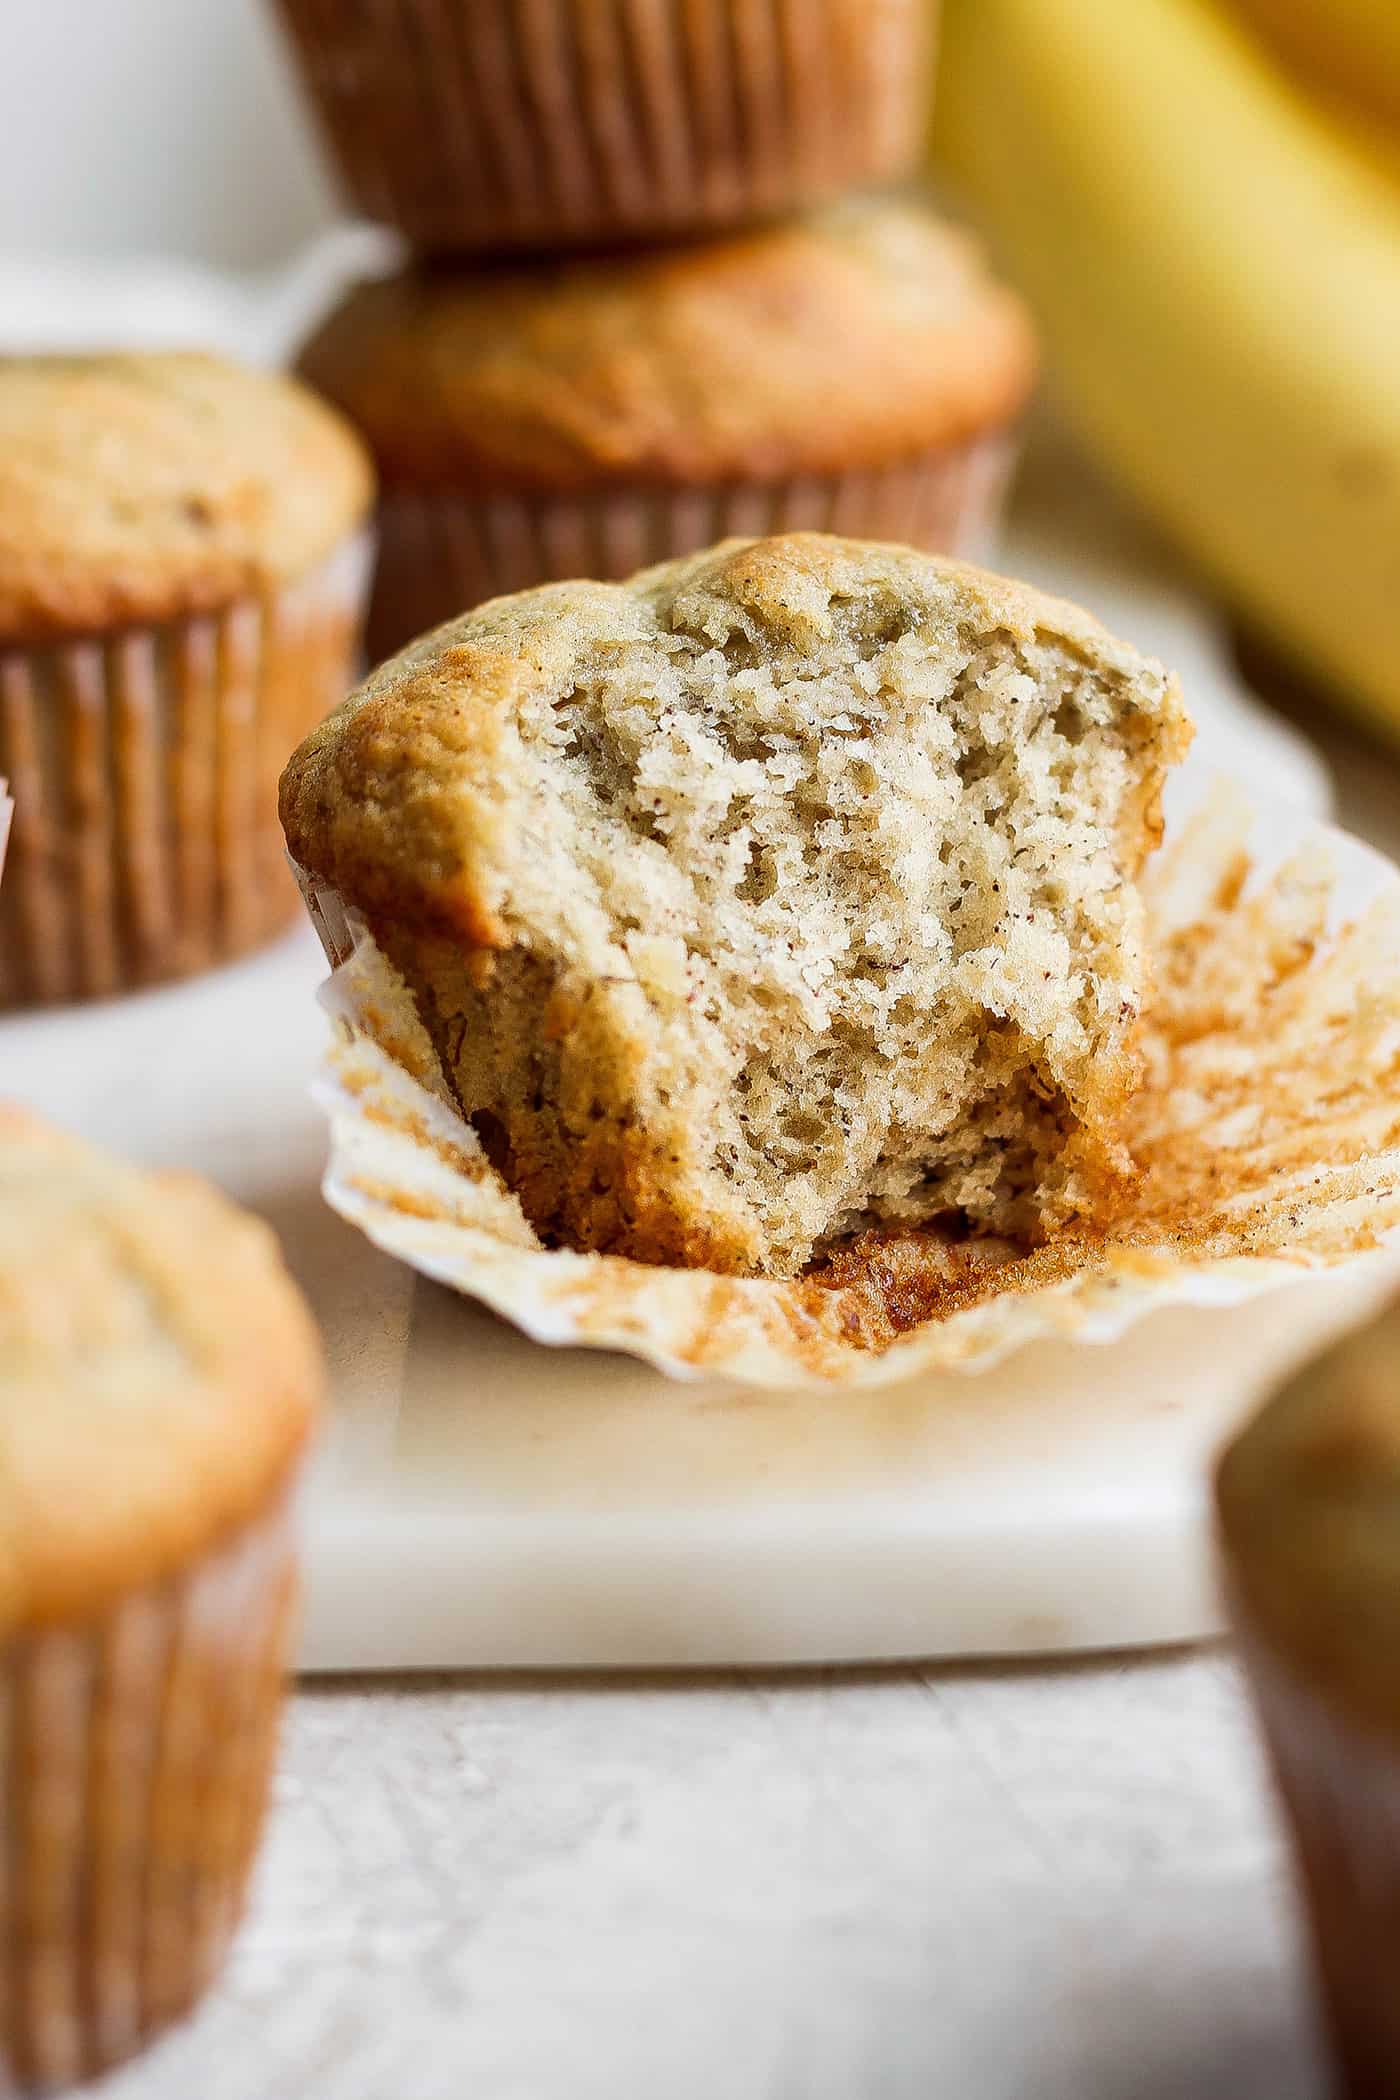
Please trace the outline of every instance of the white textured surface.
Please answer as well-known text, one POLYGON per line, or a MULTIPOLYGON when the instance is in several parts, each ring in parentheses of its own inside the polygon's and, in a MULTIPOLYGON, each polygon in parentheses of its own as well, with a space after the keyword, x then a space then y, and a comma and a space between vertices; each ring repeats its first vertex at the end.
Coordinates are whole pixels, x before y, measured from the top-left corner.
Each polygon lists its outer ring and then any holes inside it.
POLYGON ((1214 1656, 1089 1669, 886 1673, 664 1685, 416 1684, 393 1690, 314 1689, 297 1700, 256 1902, 225 1982, 196 2024, 104 2088, 104 2100, 945 2100, 1321 2100, 1282 1858, 1233 1671, 1214 1656))
POLYGON ((613 1667, 826 1662, 1124 1647, 1194 1638, 1219 1627, 1206 1543, 1203 1484, 1212 1453, 1242 1411, 1301 1357, 1395 1288, 1394 1258, 1378 1271, 1296 1285, 1240 1307, 1160 1311, 1113 1345, 1044 1343, 980 1375, 930 1374, 878 1391, 770 1393, 679 1386, 630 1361, 576 1353, 556 1359, 430 1285, 416 1284, 402 1358, 375 1359, 376 1385, 350 1380, 344 1349, 336 1351, 339 1396, 351 1393, 365 1441, 338 1449, 310 1509, 304 1666, 319 1669, 454 1665, 613 1667))
POLYGON ((0 254, 100 256, 178 252, 231 264, 260 264, 278 259, 329 221, 334 208, 333 186, 283 51, 271 0, 4 0, 5 57, 0 72, 0 254))

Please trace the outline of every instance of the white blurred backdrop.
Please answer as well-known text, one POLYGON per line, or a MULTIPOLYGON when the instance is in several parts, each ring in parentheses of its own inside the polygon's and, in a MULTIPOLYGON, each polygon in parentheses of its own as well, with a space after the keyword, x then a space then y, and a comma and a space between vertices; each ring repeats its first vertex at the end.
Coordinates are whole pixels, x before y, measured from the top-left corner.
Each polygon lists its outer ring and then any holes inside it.
POLYGON ((0 67, 0 257, 93 258, 164 253, 242 269, 276 265, 327 224, 334 212, 333 187, 303 109, 269 0, 0 0, 5 62, 0 67))

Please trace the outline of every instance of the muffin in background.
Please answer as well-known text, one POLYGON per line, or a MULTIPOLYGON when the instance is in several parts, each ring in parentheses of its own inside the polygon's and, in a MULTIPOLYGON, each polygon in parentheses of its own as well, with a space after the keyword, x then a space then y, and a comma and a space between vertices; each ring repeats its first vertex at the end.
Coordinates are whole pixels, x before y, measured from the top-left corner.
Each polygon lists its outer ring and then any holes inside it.
POLYGON ((1376 1322, 1344 1339, 1296 1375, 1229 1447, 1218 1470, 1217 1499, 1229 1604, 1275 1776, 1291 1824, 1325 2014, 1347 2094, 1354 2100, 1400 2100, 1400 1307, 1397 1301, 1376 1322))
POLYGON ((933 0, 631 0, 624 6, 563 0, 542 9, 511 0, 408 0, 388 11, 369 0, 281 0, 281 12, 352 201, 366 214, 392 224, 426 252, 559 248, 717 231, 793 211, 853 188, 903 179, 919 164, 927 117, 936 8, 933 0))
POLYGON ((423 268, 355 291, 305 348, 300 368, 361 429, 381 476, 380 557, 370 614, 369 653, 376 660, 482 600, 567 576, 613 579, 725 538, 810 529, 909 543, 929 551, 980 554, 992 539, 1018 417, 1034 380, 1034 339, 1020 302, 990 278, 972 240, 915 203, 859 200, 786 226, 702 246, 461 273, 423 268))
POLYGON ((339 418, 296 383, 195 353, 0 358, 0 766, 16 802, 7 878, 0 896, 0 1007, 103 995, 197 970, 255 947, 288 921, 296 895, 282 865, 275 782, 286 755, 351 682, 366 579, 373 478, 361 444, 339 418))
POLYGON ((6 1722, 0 1758, 7 1813, 0 1849, 0 1914, 8 1984, 0 2014, 0 2082, 8 2092, 66 2087, 127 2057, 190 2007, 218 1969, 237 1921, 262 1826, 296 1593, 291 1500, 322 1396, 323 1368, 313 1323, 266 1229, 193 1177, 143 1174, 0 1104, 0 1693, 6 1722))

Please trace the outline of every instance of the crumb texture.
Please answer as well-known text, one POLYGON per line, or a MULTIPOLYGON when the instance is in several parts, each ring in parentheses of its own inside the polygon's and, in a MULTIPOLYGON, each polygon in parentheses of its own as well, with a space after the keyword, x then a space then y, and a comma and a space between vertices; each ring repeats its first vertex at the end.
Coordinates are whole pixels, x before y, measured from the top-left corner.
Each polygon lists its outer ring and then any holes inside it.
MULTIPOLYGON (((756 1387, 891 1384, 919 1372, 982 1370, 1017 1349, 1129 1328, 1152 1310, 1201 1300, 1230 1304, 1350 1264, 1400 1231, 1400 883, 1356 843, 1317 826, 1285 860, 1254 838, 1259 812, 1223 782, 1186 815, 1141 876, 1155 978, 1141 1037, 1144 1080, 1129 1102, 1123 1128, 1135 1171, 1123 1202, 1105 1227, 1066 1231, 1037 1246, 928 1228, 862 1235, 796 1278, 728 1275, 545 1248, 472 1133, 448 1104, 436 1054, 388 958, 331 912, 326 934, 338 960, 337 1003, 353 1027, 327 1049, 338 1090, 325 1192, 333 1207, 377 1244, 432 1274, 533 1332, 635 1354, 679 1376, 701 1372, 756 1387)), ((1288 1551, 1294 1523, 1278 1523, 1283 1481, 1264 1454, 1247 1461, 1256 1543, 1288 1551)), ((1334 1480, 1338 1498, 1372 1481, 1381 1413, 1370 1416, 1334 1480)), ((1293 1602, 1326 1596, 1308 1544, 1282 1586, 1293 1602)), ((1360 1544, 1376 1530, 1347 1519, 1360 1544)), ((1388 1524, 1385 1493, 1370 1514, 1388 1524)))
POLYGON ((1122 1167, 1115 1126, 1132 1084, 1147 968, 1135 874, 1156 832, 1160 782, 1187 735, 1172 681, 1069 608, 965 568, 902 550, 800 536, 729 546, 640 575, 629 587, 561 586, 495 602, 389 664, 297 754, 283 785, 291 850, 357 905, 412 990, 454 1094, 539 1230, 563 1243, 736 1272, 792 1273, 854 1234, 956 1216, 980 1228, 1036 1237, 1104 1206, 1122 1167))

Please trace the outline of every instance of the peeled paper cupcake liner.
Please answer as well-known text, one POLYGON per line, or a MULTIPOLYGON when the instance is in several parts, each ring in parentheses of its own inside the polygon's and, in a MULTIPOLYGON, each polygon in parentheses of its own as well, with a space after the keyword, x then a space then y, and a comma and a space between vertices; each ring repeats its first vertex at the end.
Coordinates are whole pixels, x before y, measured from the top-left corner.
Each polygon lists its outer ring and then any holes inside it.
POLYGON ((270 1514, 247 1526, 181 1578, 135 1592, 96 1622, 20 1636, 0 1654, 0 1758, 8 1809, 0 1856, 0 1897, 7 1984, 0 2011, 0 2091, 66 2088, 128 2057, 193 2005, 220 1967, 239 1916, 262 1825, 274 1756, 295 1596, 291 1500, 284 1494, 270 1514))
POLYGON ((1324 2014, 1347 2094, 1355 2100, 1391 2100, 1400 2095, 1400 1989, 1397 1985, 1397 1948, 1400 1944, 1400 1740, 1389 1742, 1304 1681, 1253 1624, 1241 1598, 1233 1596, 1231 1613, 1276 1782, 1290 1822, 1324 2014))
POLYGON ((708 230, 774 216, 850 188, 897 180, 913 172, 922 150, 931 68, 932 7, 918 0, 630 0, 608 8, 580 0, 473 0, 471 5, 409 0, 387 11, 375 0, 281 0, 296 52, 352 197, 368 216, 393 224, 423 251, 556 246, 708 230))
POLYGON ((8 783, 4 778, 0 778, 0 877, 3 877, 4 868, 13 813, 13 800, 8 791, 8 783))
POLYGON ((332 1133, 324 1193, 332 1208, 410 1266, 488 1305, 541 1343, 623 1350, 678 1378, 718 1377, 753 1386, 879 1385, 928 1369, 979 1371, 1037 1339, 1110 1342, 1151 1311, 1172 1304, 1228 1305, 1356 1263, 1400 1269, 1400 876, 1360 842, 1277 809, 1253 814, 1232 782, 1195 807, 1145 877, 1158 989, 1144 1037, 1147 1076, 1124 1133, 1142 1169, 1132 1206, 1109 1230, 1027 1251, 990 1239, 951 1242, 931 1234, 884 1238, 797 1279, 738 1278, 545 1248, 447 1095, 409 995, 359 919, 328 886, 299 877, 334 972, 323 997, 337 1025, 316 1087, 332 1133))
POLYGON ((643 567, 703 548, 728 537, 813 530, 892 541, 978 561, 993 548, 1016 448, 1009 434, 997 431, 865 471, 705 486, 639 488, 560 498, 484 497, 453 488, 386 491, 379 519, 379 555, 369 620, 369 652, 378 661, 411 639, 487 599, 567 577, 623 579, 643 567))
POLYGON ((351 678, 372 546, 362 532, 343 542, 331 558, 266 602, 247 598, 220 612, 33 647, 0 648, 0 772, 8 774, 15 807, 7 879, 0 897, 0 1008, 94 997, 193 972, 254 948, 285 924, 296 908, 276 819, 276 783, 287 754, 345 691, 351 678))

